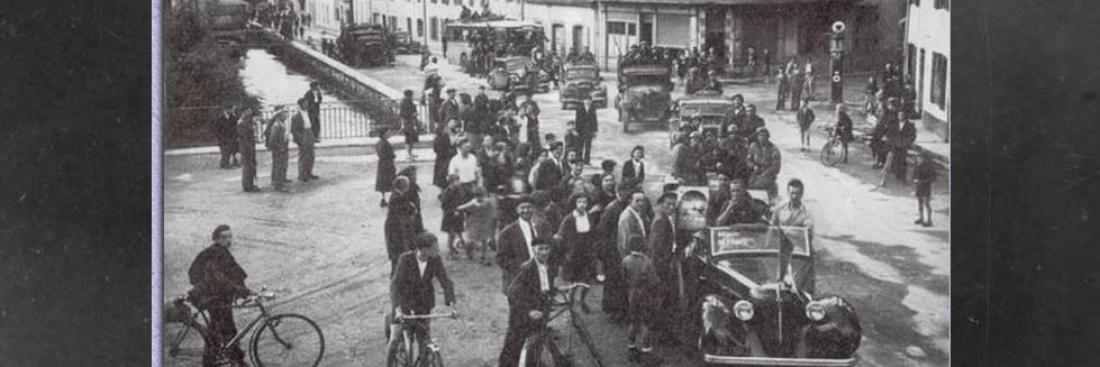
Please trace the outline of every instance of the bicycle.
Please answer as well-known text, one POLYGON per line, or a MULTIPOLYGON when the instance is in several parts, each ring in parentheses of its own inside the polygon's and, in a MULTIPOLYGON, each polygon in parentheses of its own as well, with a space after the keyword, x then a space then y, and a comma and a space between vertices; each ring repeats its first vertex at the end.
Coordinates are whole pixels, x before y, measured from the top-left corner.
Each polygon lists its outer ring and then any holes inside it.
MULTIPOLYGON (((310 319, 302 315, 290 313, 270 314, 264 302, 275 299, 275 293, 262 288, 260 292, 246 297, 231 307, 236 308, 257 308, 260 314, 244 327, 225 345, 218 348, 216 354, 216 365, 223 366, 231 365, 230 351, 239 344, 249 332, 255 330, 249 342, 249 358, 255 366, 309 366, 316 367, 322 359, 324 352, 324 338, 320 328, 310 319), (282 356, 281 360, 276 356, 282 356)), ((165 318, 169 325, 176 323, 183 324, 169 343, 168 354, 174 358, 181 355, 183 350, 198 349, 200 356, 204 348, 191 345, 196 341, 186 337, 193 331, 207 341, 209 318, 206 311, 197 307, 182 295, 173 300, 173 318, 165 318)), ((166 331, 170 329, 166 324, 166 331)))
MULTIPOLYGON (((577 299, 575 291, 581 288, 588 289, 590 285, 578 282, 568 286, 556 288, 552 295, 551 312, 545 318, 546 326, 534 335, 529 336, 525 342, 520 360, 522 365, 526 359, 526 354, 532 353, 536 354, 536 367, 565 366, 573 366, 572 355, 564 354, 558 344, 556 335, 554 335, 549 323, 566 312, 569 313, 570 323, 576 331, 577 335, 592 357, 597 367, 603 367, 602 359, 597 350, 591 336, 580 317, 574 308, 577 299), (547 349, 550 353, 549 358, 543 354, 547 349)), ((566 351, 572 351, 572 336, 567 341, 566 351)))
POLYGON ((821 149, 820 154, 820 160, 824 166, 833 167, 840 163, 844 157, 844 145, 840 140, 840 136, 836 132, 835 127, 829 126, 823 126, 822 128, 828 136, 828 139, 821 149))
MULTIPOLYGON (((416 358, 412 359, 413 344, 418 342, 412 329, 417 328, 422 328, 421 324, 408 322, 414 320, 427 320, 447 317, 458 319, 458 313, 453 311, 448 313, 420 315, 404 315, 393 318, 392 323, 401 325, 401 341, 391 342, 388 348, 386 366, 391 367, 444 367, 443 360, 439 348, 434 339, 430 338, 424 344, 423 349, 419 349, 416 358)), ((389 337, 389 323, 387 323, 387 340, 389 337)))

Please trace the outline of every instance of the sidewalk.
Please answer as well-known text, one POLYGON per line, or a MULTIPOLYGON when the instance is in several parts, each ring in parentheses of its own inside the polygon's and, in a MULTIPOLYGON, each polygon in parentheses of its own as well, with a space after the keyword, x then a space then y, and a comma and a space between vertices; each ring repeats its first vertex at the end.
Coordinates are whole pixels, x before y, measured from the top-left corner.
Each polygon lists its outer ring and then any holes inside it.
MULTIPOLYGON (((316 144, 317 149, 344 147, 369 147, 374 145, 379 139, 372 137, 370 138, 327 138, 316 144)), ((205 146, 201 147, 195 147, 164 150, 164 156, 180 156, 210 154, 220 154, 218 146, 205 146)), ((431 147, 434 140, 434 134, 425 134, 420 136, 419 142, 414 144, 414 148, 422 148, 431 147)), ((406 145, 403 136, 394 136, 389 140, 395 150, 404 149, 406 145)), ((267 151, 267 148, 262 144, 256 144, 256 152, 267 151)), ((297 150, 296 144, 290 144, 290 150, 297 150)))

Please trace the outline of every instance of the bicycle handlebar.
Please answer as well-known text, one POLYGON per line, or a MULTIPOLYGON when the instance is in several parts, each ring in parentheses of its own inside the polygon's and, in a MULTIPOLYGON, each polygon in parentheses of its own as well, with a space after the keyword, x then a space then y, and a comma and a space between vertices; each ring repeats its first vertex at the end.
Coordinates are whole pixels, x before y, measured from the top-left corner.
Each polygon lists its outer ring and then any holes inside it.
POLYGON ((458 318, 458 312, 452 311, 448 313, 441 313, 421 315, 398 315, 395 320, 406 320, 425 319, 446 318, 448 317, 456 319, 458 318))
POLYGON ((561 286, 557 287, 557 290, 561 292, 570 292, 577 288, 581 288, 586 289, 590 288, 590 285, 582 282, 578 282, 565 286, 561 286))

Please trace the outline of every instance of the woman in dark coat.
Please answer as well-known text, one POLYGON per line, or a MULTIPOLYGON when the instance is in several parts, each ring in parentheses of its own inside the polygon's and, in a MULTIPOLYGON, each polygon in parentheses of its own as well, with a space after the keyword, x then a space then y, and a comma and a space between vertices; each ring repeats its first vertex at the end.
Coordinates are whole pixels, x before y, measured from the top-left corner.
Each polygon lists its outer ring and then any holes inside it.
POLYGON ((848 163, 848 145, 853 139, 853 123, 847 112, 847 107, 840 103, 837 107, 837 120, 835 128, 835 131, 842 145, 843 151, 843 162, 848 163))
POLYGON ((465 219, 463 215, 458 209, 459 206, 467 202, 470 198, 466 191, 466 187, 460 184, 458 175, 448 175, 448 187, 442 191, 439 197, 442 211, 441 225, 440 230, 448 234, 448 256, 452 259, 457 259, 459 247, 463 246, 458 242, 462 242, 462 238, 461 234, 465 229, 464 223, 465 219))
POLYGON ((436 132, 435 138, 433 144, 433 150, 435 154, 433 184, 441 189, 445 188, 447 184, 447 171, 449 162, 451 158, 455 153, 455 147, 452 146, 449 135, 445 127, 440 127, 436 132))
MULTIPOLYGON (((558 242, 560 248, 564 251, 563 276, 565 281, 591 283, 597 272, 595 253, 596 249, 595 227, 597 223, 588 213, 589 198, 586 194, 578 193, 571 196, 566 202, 573 205, 573 209, 563 218, 554 237, 558 242)), ((588 290, 582 288, 580 296, 581 308, 586 313, 590 312, 585 300, 588 290)))
POLYGON ((378 164, 376 177, 375 190, 382 194, 381 207, 387 207, 386 194, 393 189, 392 183, 396 176, 395 159, 395 154, 392 146, 388 141, 389 132, 388 129, 383 128, 378 130, 379 141, 376 146, 376 153, 378 157, 378 164))
POLYGON ((412 248, 412 239, 421 232, 416 228, 415 217, 419 217, 419 209, 410 194, 411 186, 409 179, 404 176, 399 176, 391 183, 394 189, 390 196, 387 214, 384 224, 384 231, 387 253, 391 263, 391 275, 399 256, 412 248))
POLYGON ((409 201, 414 204, 415 212, 413 218, 413 224, 417 234, 424 231, 420 193, 422 192, 417 183, 417 174, 415 166, 409 166, 402 169, 398 174, 401 177, 405 177, 409 183, 409 188, 406 194, 409 201))
POLYGON ((413 100, 413 90, 404 90, 404 96, 399 107, 400 111, 399 115, 401 120, 401 129, 404 136, 408 155, 410 161, 416 159, 412 152, 413 147, 413 143, 418 142, 419 128, 417 119, 418 115, 417 108, 413 100))

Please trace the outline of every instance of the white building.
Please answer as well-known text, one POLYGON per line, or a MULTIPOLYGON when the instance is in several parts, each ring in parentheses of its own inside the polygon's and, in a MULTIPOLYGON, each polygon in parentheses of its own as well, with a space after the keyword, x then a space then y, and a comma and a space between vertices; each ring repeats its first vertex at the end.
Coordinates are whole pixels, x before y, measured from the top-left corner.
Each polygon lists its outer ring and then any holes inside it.
POLYGON ((339 34, 341 28, 341 24, 346 21, 348 14, 348 5, 347 0, 305 0, 303 11, 311 16, 312 27, 326 30, 331 34, 339 34))
POLYGON ((950 115, 950 73, 949 69, 950 49, 950 0, 909 0, 906 36, 906 58, 905 67, 906 75, 913 80, 918 96, 917 106, 920 110, 924 127, 934 131, 947 141, 949 137, 950 115))

